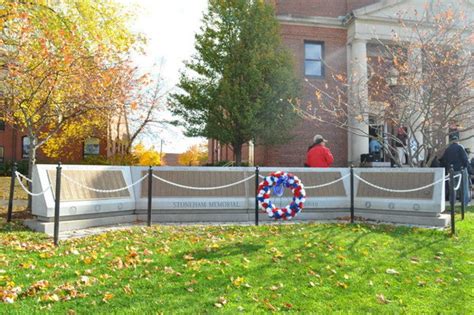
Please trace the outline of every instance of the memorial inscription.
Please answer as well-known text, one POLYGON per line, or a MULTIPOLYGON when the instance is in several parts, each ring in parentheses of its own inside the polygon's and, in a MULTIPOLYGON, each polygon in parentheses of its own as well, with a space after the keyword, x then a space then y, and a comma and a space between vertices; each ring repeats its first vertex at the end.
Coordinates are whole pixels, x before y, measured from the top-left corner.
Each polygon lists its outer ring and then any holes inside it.
POLYGON ((236 208, 242 208, 242 205, 243 206, 241 202, 233 201, 191 201, 187 202, 185 201, 181 201, 179 202, 173 202, 173 208, 190 209, 195 209, 218 208, 225 208, 229 209, 236 208))

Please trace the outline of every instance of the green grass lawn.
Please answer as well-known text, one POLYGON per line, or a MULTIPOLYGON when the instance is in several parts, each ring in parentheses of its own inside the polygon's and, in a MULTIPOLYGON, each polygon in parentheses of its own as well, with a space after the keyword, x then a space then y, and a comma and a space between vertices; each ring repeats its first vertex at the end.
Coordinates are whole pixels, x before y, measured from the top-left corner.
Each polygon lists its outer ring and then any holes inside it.
MULTIPOLYGON (((8 200, 9 198, 10 185, 11 179, 10 177, 0 176, 0 200, 8 200)), ((27 200, 28 196, 20 186, 17 179, 16 179, 15 184, 15 193, 14 195, 15 199, 27 200)))
POLYGON ((0 225, 0 298, 13 300, 12 304, 0 303, 0 314, 29 314, 47 311, 62 314, 116 313, 120 314, 181 313, 262 313, 276 311, 310 312, 323 314, 331 312, 354 313, 440 313, 465 314, 474 313, 474 209, 471 208, 464 221, 457 220, 457 237, 450 237, 447 231, 403 227, 339 224, 286 224, 267 226, 185 227, 159 226, 118 231, 82 239, 64 241, 58 249, 51 246, 52 241, 43 235, 27 231, 17 225, 0 225))

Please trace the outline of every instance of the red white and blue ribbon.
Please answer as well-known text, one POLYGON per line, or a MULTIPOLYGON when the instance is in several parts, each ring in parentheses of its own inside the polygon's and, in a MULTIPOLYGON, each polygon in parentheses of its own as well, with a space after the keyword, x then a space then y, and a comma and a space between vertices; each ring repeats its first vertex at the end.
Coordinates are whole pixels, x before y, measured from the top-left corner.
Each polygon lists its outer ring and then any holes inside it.
POLYGON ((264 181, 259 185, 258 190, 257 199, 259 204, 259 208, 265 211, 270 218, 274 218, 276 220, 281 219, 286 220, 295 217, 303 208, 306 195, 304 188, 304 186, 299 178, 293 174, 280 171, 277 171, 265 177, 264 181), (284 208, 278 208, 270 200, 272 186, 275 190, 275 186, 279 188, 284 187, 291 189, 293 195, 292 202, 284 208))

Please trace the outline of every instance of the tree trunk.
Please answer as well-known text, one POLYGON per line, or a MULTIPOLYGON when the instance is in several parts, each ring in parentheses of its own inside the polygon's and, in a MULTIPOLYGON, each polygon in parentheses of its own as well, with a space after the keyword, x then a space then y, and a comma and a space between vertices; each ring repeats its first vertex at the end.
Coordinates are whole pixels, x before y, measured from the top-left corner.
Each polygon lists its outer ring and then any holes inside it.
MULTIPOLYGON (((36 140, 34 140, 30 137, 30 148, 29 152, 28 169, 28 178, 32 180, 32 178, 33 168, 36 163, 36 149, 37 151, 36 144, 36 140)), ((32 196, 28 194, 28 210, 32 211, 32 196)), ((29 185, 28 185, 30 192, 33 192, 33 182, 29 182, 29 185)))
POLYGON ((240 166, 242 162, 242 144, 236 144, 232 146, 235 154, 235 160, 236 166, 240 166))

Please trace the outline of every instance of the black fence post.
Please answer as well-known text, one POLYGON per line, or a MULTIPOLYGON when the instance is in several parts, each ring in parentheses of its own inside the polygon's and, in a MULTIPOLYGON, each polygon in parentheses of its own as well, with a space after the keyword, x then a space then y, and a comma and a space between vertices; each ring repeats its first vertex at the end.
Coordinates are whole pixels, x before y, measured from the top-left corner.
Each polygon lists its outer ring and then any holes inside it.
POLYGON ((258 204, 258 196, 259 190, 258 192, 259 182, 259 168, 260 167, 256 166, 255 171, 255 225, 257 226, 259 225, 259 221, 258 204))
POLYGON ((55 198, 55 202, 54 223, 54 246, 58 246, 59 242, 58 237, 59 239, 59 227, 60 207, 60 203, 61 181, 61 173, 62 169, 61 162, 58 162, 56 174, 56 181, 55 198))
POLYGON ((461 219, 464 220, 465 204, 464 199, 465 201, 465 184, 464 180, 465 180, 464 172, 464 168, 462 166, 461 169, 461 180, 460 187, 461 193, 460 191, 461 207, 461 219))
POLYGON ((11 174, 10 190, 8 206, 7 217, 7 222, 11 222, 12 218, 13 208, 14 192, 15 180, 17 168, 17 164, 18 163, 14 162, 12 167, 11 174))
POLYGON ((354 223, 354 172, 353 165, 351 165, 350 168, 350 207, 351 223, 354 223))
POLYGON ((147 224, 150 228, 151 227, 152 221, 152 190, 153 174, 153 170, 151 166, 149 166, 148 175, 148 206, 147 211, 148 209, 147 220, 147 224))
POLYGON ((455 233, 455 203, 456 197, 455 193, 454 172, 453 165, 450 165, 449 172, 449 188, 450 202, 451 222, 451 234, 454 235, 455 233))

